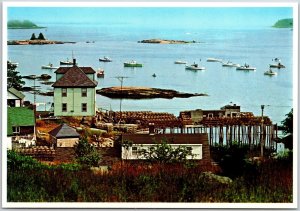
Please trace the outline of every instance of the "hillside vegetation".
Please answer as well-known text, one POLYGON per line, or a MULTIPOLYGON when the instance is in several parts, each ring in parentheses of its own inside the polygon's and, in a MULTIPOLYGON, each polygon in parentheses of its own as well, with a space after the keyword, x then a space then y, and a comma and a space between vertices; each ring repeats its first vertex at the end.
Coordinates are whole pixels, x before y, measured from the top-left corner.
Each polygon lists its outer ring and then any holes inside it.
POLYGON ((28 20, 21 21, 19 20, 11 20, 9 21, 8 21, 7 25, 9 29, 25 29, 40 28, 44 28, 46 27, 41 27, 32 22, 28 20))
POLYGON ((293 28, 293 19, 291 18, 289 19, 282 19, 277 21, 273 26, 273 27, 278 28, 293 28))

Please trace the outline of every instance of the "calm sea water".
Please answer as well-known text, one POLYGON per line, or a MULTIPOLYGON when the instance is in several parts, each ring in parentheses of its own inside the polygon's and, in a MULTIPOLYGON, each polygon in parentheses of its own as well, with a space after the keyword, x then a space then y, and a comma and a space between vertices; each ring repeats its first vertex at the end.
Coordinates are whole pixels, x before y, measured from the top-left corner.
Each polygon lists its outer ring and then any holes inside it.
MULTIPOLYGON (((171 29, 137 28, 133 26, 123 25, 53 25, 49 24, 47 29, 8 30, 8 40, 17 39, 29 39, 32 33, 38 35, 41 31, 49 40, 75 41, 76 44, 28 46, 8 46, 8 58, 19 63, 18 71, 23 75, 35 74, 39 75, 44 73, 52 75, 51 81, 55 80, 54 70, 42 70, 41 66, 50 63, 59 66, 59 60, 72 59, 72 51, 80 66, 90 66, 95 69, 104 68, 105 72, 105 79, 98 79, 98 88, 113 86, 120 86, 120 82, 115 76, 127 76, 123 83, 124 86, 141 86, 173 89, 184 92, 199 93, 206 93, 210 96, 179 99, 122 100, 122 110, 147 110, 169 112, 179 116, 179 111, 194 109, 217 109, 231 102, 240 105, 242 111, 249 111, 261 116, 261 104, 266 105, 264 113, 270 117, 274 123, 280 123, 293 106, 292 61, 293 54, 292 47, 292 40, 293 32, 289 29, 260 28, 256 29, 171 29), (196 44, 176 45, 159 45, 138 43, 137 41, 152 38, 194 40, 201 42, 196 44), (224 67, 219 63, 205 62, 209 56, 241 64, 248 63, 258 69, 248 72, 238 71, 233 68, 224 67), (274 57, 279 57, 286 68, 277 70, 278 74, 272 77, 262 74, 267 70, 274 57), (180 59, 191 63, 195 62, 206 67, 206 70, 196 72, 185 70, 184 65, 177 65, 173 62, 180 59), (135 60, 144 64, 144 68, 123 68, 123 61, 135 60), (114 60, 110 63, 100 63, 98 59, 107 55, 114 60), (157 77, 151 77, 155 73, 157 77)), ((97 107, 105 109, 119 110, 120 101, 97 95, 97 107)), ((37 96, 37 102, 44 102, 49 103, 53 101, 52 97, 37 96)), ((38 85, 44 90, 50 90, 52 86, 38 85)), ((33 100, 33 95, 26 93, 26 100, 33 100)), ((33 85, 32 81, 26 80, 26 86, 33 85)), ((40 106, 38 110, 43 110, 45 106, 40 106)), ((50 104, 46 104, 48 110, 50 104)))

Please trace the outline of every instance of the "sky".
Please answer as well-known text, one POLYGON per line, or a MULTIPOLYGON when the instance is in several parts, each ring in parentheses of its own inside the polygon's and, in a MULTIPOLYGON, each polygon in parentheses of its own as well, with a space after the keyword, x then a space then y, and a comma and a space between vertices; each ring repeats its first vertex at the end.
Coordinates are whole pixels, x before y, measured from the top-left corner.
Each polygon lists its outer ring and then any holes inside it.
POLYGON ((277 20, 287 18, 293 18, 293 12, 292 7, 8 7, 7 12, 8 15, 7 20, 30 20, 37 24, 60 23, 75 23, 104 24, 110 23, 113 24, 134 24, 138 26, 159 26, 166 27, 172 25, 180 27, 188 26, 191 27, 231 27, 238 28, 248 26, 246 27, 272 26, 277 20))

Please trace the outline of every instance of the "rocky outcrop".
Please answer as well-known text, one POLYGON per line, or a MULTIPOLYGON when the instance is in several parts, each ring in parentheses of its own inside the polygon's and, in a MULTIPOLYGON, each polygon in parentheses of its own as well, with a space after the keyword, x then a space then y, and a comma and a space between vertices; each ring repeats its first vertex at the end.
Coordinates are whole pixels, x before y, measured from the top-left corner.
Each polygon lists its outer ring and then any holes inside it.
POLYGON ((162 98, 171 99, 175 97, 180 98, 186 98, 198 96, 208 96, 207 94, 195 93, 185 93, 167 89, 152 88, 144 87, 121 87, 109 87, 107 88, 103 88, 99 90, 96 90, 96 93, 110 98, 117 98, 138 99, 145 99, 158 98, 162 98))
POLYGON ((67 42, 61 41, 45 40, 10 40, 12 41, 7 41, 7 44, 10 45, 40 45, 57 44, 64 44, 69 43, 73 44, 77 42, 67 42))
POLYGON ((182 44, 195 43, 199 43, 193 40, 193 41, 174 40, 170 40, 158 39, 149 39, 147 40, 137 41, 140 43, 144 43, 159 44, 182 44))

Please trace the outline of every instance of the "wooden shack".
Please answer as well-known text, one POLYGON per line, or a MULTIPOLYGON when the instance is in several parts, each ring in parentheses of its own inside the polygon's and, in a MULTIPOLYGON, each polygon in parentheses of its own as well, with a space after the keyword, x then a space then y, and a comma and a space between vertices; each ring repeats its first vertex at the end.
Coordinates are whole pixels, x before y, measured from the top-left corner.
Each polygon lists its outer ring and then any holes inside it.
POLYGON ((77 133, 75 128, 71 127, 66 124, 62 124, 51 131, 49 132, 50 136, 50 140, 52 144, 55 148, 60 147, 74 147, 75 144, 79 141, 80 135, 77 133))

